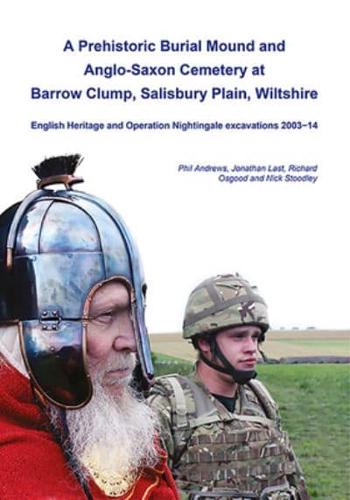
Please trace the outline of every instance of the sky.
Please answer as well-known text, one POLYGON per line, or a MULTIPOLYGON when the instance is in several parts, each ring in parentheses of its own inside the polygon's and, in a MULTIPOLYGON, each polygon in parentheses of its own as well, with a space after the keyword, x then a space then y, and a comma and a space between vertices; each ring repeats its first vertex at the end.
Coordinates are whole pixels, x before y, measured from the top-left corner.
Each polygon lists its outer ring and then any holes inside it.
POLYGON ((42 0, 36 0, 23 5, 18 2, 6 3, 1 20, 2 73, 1 90, 2 183, 0 201, 0 212, 35 188, 35 177, 30 168, 47 157, 80 152, 85 158, 77 173, 86 179, 78 188, 106 199, 123 217, 137 241, 142 257, 148 285, 147 318, 150 332, 172 332, 181 330, 184 308, 190 291, 201 281, 212 275, 238 272, 258 287, 268 305, 272 327, 349 328, 349 241, 347 228, 349 171, 347 157, 348 127, 345 109, 348 104, 349 79, 345 61, 346 33, 344 5, 340 2, 324 3, 298 0, 281 3, 276 0, 236 2, 177 2, 167 7, 161 1, 117 3, 111 0, 100 2, 63 0, 55 6, 42 0), (227 166, 229 177, 235 165, 276 166, 302 165, 317 166, 316 182, 221 181, 218 172, 194 172, 196 166, 227 166), (85 73, 88 66, 129 68, 133 64, 145 67, 174 67, 176 75, 120 75, 109 78, 85 73), (97 43, 107 42, 154 43, 157 51, 122 52, 78 51, 79 40, 97 43), (255 88, 316 89, 318 99, 256 99, 255 88), (156 123, 222 123, 224 128, 208 131, 200 130, 128 129, 127 124, 156 123), (141 99, 142 87, 160 93, 160 89, 198 90, 198 99, 141 99), (179 74, 181 65, 192 67, 235 67, 236 75, 197 76, 179 74), (243 52, 209 52, 205 50, 207 40, 218 40, 221 44, 254 42, 254 50, 243 52), (82 90, 82 99, 33 99, 32 88, 43 90, 82 90), (137 97, 133 100, 87 98, 87 88, 126 91, 137 97), (160 52, 160 40, 186 44, 202 43, 202 51, 160 52), (278 123, 278 129, 225 129, 225 123, 278 123), (103 123, 105 129, 67 128, 71 123, 103 123), (252 100, 228 98, 236 90, 247 90, 252 100), (273 43, 284 50, 263 52, 258 49, 261 43, 273 43), (37 124, 64 123, 64 129, 41 130, 37 124), (307 124, 300 129, 282 128, 283 124, 307 124), (106 129, 108 123, 123 124, 123 128, 106 129), (76 50, 63 50, 69 40, 76 50), (212 97, 213 88, 218 89, 219 97, 212 97), (207 95, 200 103, 200 91, 207 95))

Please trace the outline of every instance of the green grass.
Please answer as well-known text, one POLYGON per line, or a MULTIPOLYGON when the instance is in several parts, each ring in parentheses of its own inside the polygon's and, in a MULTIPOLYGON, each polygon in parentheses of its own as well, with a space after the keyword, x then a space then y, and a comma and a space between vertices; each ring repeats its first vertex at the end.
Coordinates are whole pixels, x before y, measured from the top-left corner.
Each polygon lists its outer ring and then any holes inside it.
POLYGON ((192 362, 186 361, 182 359, 163 354, 158 354, 160 353, 154 354, 153 352, 153 360, 155 367, 157 377, 158 376, 173 373, 178 373, 186 375, 192 370, 193 366, 192 362))
MULTIPOLYGON (((291 440, 295 451, 303 468, 308 488, 312 499, 325 500, 343 500, 350 499, 350 365, 266 365, 258 367, 259 379, 266 384, 274 398, 278 401, 284 429, 288 431, 291 440)), ((190 363, 177 359, 177 364, 169 363, 173 358, 163 355, 156 355, 156 368, 157 374, 164 373, 176 372, 187 373, 192 368, 190 363)))
POLYGON ((333 365, 303 365, 295 366, 289 365, 259 366, 259 377, 268 387, 274 398, 278 401, 284 427, 288 432, 298 457, 303 467, 311 497, 326 500, 344 500, 350 498, 350 481, 349 477, 350 463, 350 365, 333 365))
POLYGON ((339 339, 332 341, 328 339, 323 340, 317 339, 318 340, 310 339, 274 339, 273 342, 286 343, 290 344, 299 345, 313 346, 317 350, 320 346, 330 348, 330 346, 335 346, 344 351, 344 356, 349 355, 350 351, 350 343, 346 340, 339 340, 339 339))

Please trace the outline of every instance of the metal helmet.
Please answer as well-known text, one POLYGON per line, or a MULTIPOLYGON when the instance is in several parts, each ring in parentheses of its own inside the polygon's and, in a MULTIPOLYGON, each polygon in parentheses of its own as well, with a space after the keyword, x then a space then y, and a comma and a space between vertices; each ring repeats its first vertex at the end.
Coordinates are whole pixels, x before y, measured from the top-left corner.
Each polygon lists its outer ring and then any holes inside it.
POLYGON ((201 335, 205 335, 210 340, 211 350, 214 357, 221 360, 223 367, 208 359, 200 351, 200 358, 210 366, 219 371, 230 374, 237 383, 245 383, 256 375, 255 370, 237 370, 227 359, 220 349, 216 341, 216 334, 224 329, 244 325, 257 325, 261 330, 259 341, 263 341, 265 333, 269 327, 266 304, 258 292, 256 287, 251 285, 238 274, 227 274, 209 278, 198 285, 190 294, 186 307, 183 328, 183 338, 192 340, 201 335))
POLYGON ((27 196, 23 201, 12 206, 0 216, 0 324, 18 323, 22 354, 30 377, 39 393, 58 406, 75 409, 84 406, 92 396, 92 386, 86 364, 86 331, 90 299, 95 290, 105 282, 115 279, 122 280, 129 288, 135 335, 144 384, 150 383, 153 377, 153 369, 149 341, 144 319, 144 302, 145 286, 142 268, 138 252, 129 231, 120 216, 104 201, 94 196, 70 189, 72 185, 83 180, 72 175, 82 158, 78 155, 48 159, 33 169, 39 177, 38 189, 27 196), (67 189, 59 190, 47 189, 48 184, 63 183, 67 189))

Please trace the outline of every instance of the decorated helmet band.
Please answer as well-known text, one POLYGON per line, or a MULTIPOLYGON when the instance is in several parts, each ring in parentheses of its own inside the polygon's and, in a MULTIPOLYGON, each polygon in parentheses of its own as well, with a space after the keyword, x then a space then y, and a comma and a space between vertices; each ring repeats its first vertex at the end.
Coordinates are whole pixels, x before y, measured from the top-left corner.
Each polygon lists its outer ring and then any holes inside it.
POLYGON ((130 233, 120 216, 104 201, 89 194, 73 190, 72 185, 83 180, 74 176, 75 169, 82 160, 79 155, 47 159, 34 170, 39 177, 38 190, 28 195, 22 202, 11 207, 0 216, 0 323, 18 322, 22 353, 32 382, 41 395, 58 406, 75 409, 84 406, 91 398, 92 388, 86 361, 86 322, 90 300, 97 288, 112 280, 120 280, 127 285, 130 294, 134 329, 144 385, 151 383, 153 374, 149 340, 144 320, 144 294, 145 286, 140 258, 130 233), (63 183, 67 189, 61 190, 47 189, 48 184, 63 183))

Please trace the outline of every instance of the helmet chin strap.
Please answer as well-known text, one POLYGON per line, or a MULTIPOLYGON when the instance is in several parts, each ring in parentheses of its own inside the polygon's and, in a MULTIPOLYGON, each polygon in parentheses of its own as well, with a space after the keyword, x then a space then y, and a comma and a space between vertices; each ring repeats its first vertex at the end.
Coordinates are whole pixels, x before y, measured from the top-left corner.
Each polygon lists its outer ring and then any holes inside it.
POLYGON ((222 373, 230 375, 233 379, 233 381, 241 385, 246 384, 248 381, 257 376, 256 370, 239 370, 234 367, 228 360, 224 355, 220 349, 216 341, 216 337, 215 337, 210 339, 210 347, 213 358, 217 358, 222 362, 223 366, 217 364, 210 360, 200 351, 200 359, 212 368, 222 373))

